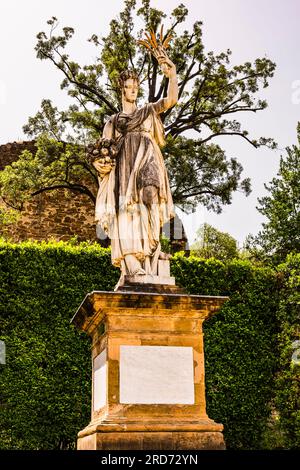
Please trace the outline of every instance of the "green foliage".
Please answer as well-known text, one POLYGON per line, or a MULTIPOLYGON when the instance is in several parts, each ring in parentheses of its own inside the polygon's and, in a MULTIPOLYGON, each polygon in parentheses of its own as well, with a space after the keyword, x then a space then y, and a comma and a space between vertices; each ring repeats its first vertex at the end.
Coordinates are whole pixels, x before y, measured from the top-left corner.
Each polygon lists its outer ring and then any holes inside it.
POLYGON ((170 240, 163 232, 160 237, 161 248, 162 252, 167 253, 171 253, 171 245, 170 240))
POLYGON ((205 361, 207 408, 208 416, 224 424, 224 436, 228 448, 241 449, 259 449, 262 445, 262 438, 270 412, 269 404, 273 396, 274 382, 274 373, 277 364, 276 337, 278 329, 276 317, 277 295, 277 283, 275 273, 270 269, 253 267, 250 262, 235 260, 226 264, 214 259, 205 260, 194 257, 186 258, 178 254, 173 258, 172 273, 180 284, 186 287, 191 294, 221 295, 229 295, 230 299, 216 316, 204 323, 205 341, 205 361))
MULTIPOLYGON (((118 74, 125 68, 134 68, 140 76, 141 86, 140 97, 151 103, 167 95, 168 79, 162 75, 156 60, 144 49, 137 46, 136 39, 142 38, 144 30, 151 28, 158 32, 164 22, 166 35, 172 34, 170 57, 177 66, 179 81, 179 103, 162 115, 167 135, 167 145, 164 151, 175 202, 185 210, 193 210, 199 202, 210 209, 220 212, 224 204, 230 204, 233 191, 239 190, 248 195, 250 191, 249 178, 241 179, 242 167, 235 157, 227 156, 224 150, 213 141, 216 137, 226 135, 240 137, 255 147, 267 145, 274 149, 274 140, 267 138, 252 139, 237 119, 245 112, 256 112, 266 108, 266 101, 259 99, 260 91, 268 86, 276 65, 268 58, 258 58, 252 63, 248 61, 239 65, 230 65, 230 50, 217 54, 205 51, 202 36, 202 21, 196 21, 190 31, 182 29, 188 14, 187 8, 181 4, 172 11, 169 19, 163 12, 151 7, 149 0, 142 0, 142 7, 137 9, 135 0, 126 0, 122 11, 117 18, 111 21, 109 34, 103 38, 94 33, 88 41, 96 47, 95 60, 92 64, 80 65, 69 57, 68 46, 74 34, 73 27, 64 27, 58 32, 59 21, 53 16, 48 22, 49 32, 38 32, 35 50, 39 59, 48 61, 61 72, 63 79, 61 86, 73 100, 68 109, 60 111, 47 99, 42 100, 41 109, 34 117, 30 117, 23 131, 34 138, 46 133, 48 138, 75 144, 85 148, 87 144, 100 136, 105 120, 120 109, 120 91, 117 85, 118 74), (187 138, 184 133, 194 129, 198 138, 187 138), (142 30, 137 30, 135 25, 142 23, 142 30)), ((22 171, 22 180, 18 179, 19 164, 15 164, 8 172, 7 180, 15 176, 20 188, 16 192, 21 198, 30 197, 43 189, 50 190, 63 182, 68 189, 82 191, 82 186, 77 183, 83 170, 86 180, 94 183, 94 171, 86 160, 83 152, 77 149, 76 164, 66 164, 66 153, 63 148, 57 155, 60 172, 54 174, 50 185, 48 178, 41 175, 39 189, 26 182, 24 189, 21 182, 27 179, 31 180, 32 172, 48 172, 48 164, 40 160, 39 156, 32 157, 27 175, 22 171)), ((4 185, 1 190, 2 197, 6 195, 9 185, 4 185)), ((44 148, 44 144, 39 141, 38 146, 44 148)))
POLYGON ((7 209, 2 207, 0 207, 0 227, 1 225, 3 226, 12 224, 16 223, 19 219, 20 215, 19 212, 11 208, 7 209))
POLYGON ((215 258, 222 261, 230 260, 238 257, 239 255, 237 244, 236 240, 232 236, 227 233, 222 232, 218 230, 212 226, 206 223, 204 223, 196 233, 197 237, 194 243, 191 247, 191 254, 199 257, 207 259, 211 258, 215 258))
POLYGON ((285 263, 279 267, 282 278, 283 287, 281 297, 278 314, 281 326, 281 330, 279 335, 280 355, 280 368, 276 380, 276 389, 275 406, 279 414, 279 426, 283 436, 283 445, 287 448, 300 450, 300 330, 299 326, 300 322, 300 253, 294 255, 289 255, 285 263))
POLYGON ((86 294, 91 290, 112 289, 118 278, 118 273, 111 267, 109 252, 96 245, 68 245, 61 243, 36 243, 28 242, 18 245, 0 241, 0 339, 6 343, 6 365, 0 365, 1 378, 0 383, 0 449, 65 449, 74 448, 77 432, 89 423, 90 415, 90 347, 88 338, 74 329, 70 324, 70 320, 86 294))
MULTIPOLYGON (((0 339, 5 341, 7 349, 7 365, 1 365, 0 395, 1 449, 66 449, 74 447, 77 432, 88 424, 90 416, 90 351, 88 338, 73 329, 70 320, 86 294, 94 290, 111 290, 119 278, 119 272, 111 266, 110 251, 88 243, 79 244, 74 240, 69 244, 61 242, 15 244, 0 242, 0 298, 0 339)), ((278 273, 270 268, 255 267, 248 261, 235 260, 225 263, 215 259, 206 260, 177 254, 172 258, 172 274, 176 276, 177 283, 185 287, 190 294, 227 295, 231 298, 218 314, 205 323, 206 386, 208 415, 225 426, 225 437, 228 448, 239 449, 258 449, 264 445, 264 434, 270 415, 270 406, 274 403, 275 379, 280 347, 281 375, 276 376, 276 405, 280 413, 282 425, 287 427, 292 435, 297 435, 299 422, 297 398, 299 394, 296 369, 290 368, 291 346, 294 336, 284 326, 286 319, 295 329, 296 321, 295 287, 299 286, 299 258, 290 258, 287 265, 278 273), (279 286, 287 285, 288 290, 281 299, 281 311, 277 316, 279 286), (278 334, 288 343, 278 342, 278 334), (283 283, 281 271, 285 273, 283 283)))
POLYGON ((207 145, 198 145, 197 141, 179 135, 175 140, 172 136, 168 136, 163 151, 164 158, 169 171, 170 186, 172 191, 173 199, 174 203, 181 206, 187 212, 193 209, 196 204, 201 204, 209 209, 218 213, 222 212, 222 206, 231 203, 233 192, 240 187, 247 197, 251 191, 251 185, 248 177, 239 183, 243 169, 242 165, 234 158, 228 158, 224 150, 218 145, 214 143, 207 145), (201 186, 199 183, 199 175, 201 175, 201 186))
POLYGON ((249 237, 248 242, 248 247, 256 258, 269 260, 276 264, 284 261, 287 255, 292 252, 300 252, 300 145, 300 122, 298 125, 298 144, 286 149, 286 155, 281 158, 279 171, 277 177, 273 178, 269 185, 264 185, 270 194, 260 199, 258 209, 267 219, 262 230, 257 237, 249 237))
POLYGON ((96 188, 98 182, 95 170, 91 169, 83 148, 76 144, 72 143, 65 144, 47 136, 47 134, 41 134, 36 142, 37 150, 34 154, 27 150, 22 153, 18 160, 7 166, 0 173, 0 182, 1 194, 5 194, 5 201, 8 205, 16 210, 22 210, 25 201, 36 195, 46 191, 55 190, 61 188, 82 193, 88 195, 95 203, 96 197, 91 188, 93 184, 96 188), (90 179, 90 187, 85 185, 87 171, 89 173, 90 179))

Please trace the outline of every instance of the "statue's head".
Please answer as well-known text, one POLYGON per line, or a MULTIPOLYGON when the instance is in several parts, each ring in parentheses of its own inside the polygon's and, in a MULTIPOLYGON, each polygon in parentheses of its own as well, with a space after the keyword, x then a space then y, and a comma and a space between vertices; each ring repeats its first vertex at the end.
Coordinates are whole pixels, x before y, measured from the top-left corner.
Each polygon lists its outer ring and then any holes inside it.
POLYGON ((137 74, 133 71, 131 70, 126 70, 122 72, 121 73, 119 77, 119 85, 121 89, 122 93, 122 96, 126 101, 131 102, 135 102, 137 98, 139 87, 139 78, 137 74))

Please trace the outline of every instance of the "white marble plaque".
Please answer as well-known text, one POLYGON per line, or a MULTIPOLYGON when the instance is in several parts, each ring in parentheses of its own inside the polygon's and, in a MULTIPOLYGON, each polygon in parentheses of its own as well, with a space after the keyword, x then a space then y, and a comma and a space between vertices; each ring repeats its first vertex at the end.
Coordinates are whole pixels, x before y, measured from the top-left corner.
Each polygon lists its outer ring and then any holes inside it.
POLYGON ((94 370, 93 396, 93 406, 94 412, 105 406, 106 402, 106 373, 107 369, 106 360, 106 349, 99 354, 99 355, 94 358, 93 366, 94 370))
POLYGON ((193 351, 193 347, 153 346, 120 346, 120 403, 127 404, 194 404, 194 382, 193 351))

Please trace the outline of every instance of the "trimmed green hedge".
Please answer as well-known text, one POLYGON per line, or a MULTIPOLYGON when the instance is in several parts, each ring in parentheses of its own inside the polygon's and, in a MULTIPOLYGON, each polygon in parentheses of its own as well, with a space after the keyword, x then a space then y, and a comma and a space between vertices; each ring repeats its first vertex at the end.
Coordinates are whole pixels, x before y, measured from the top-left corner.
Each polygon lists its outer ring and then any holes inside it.
POLYGON ((281 330, 278 338, 278 342, 280 347, 280 367, 276 377, 276 384, 275 407, 279 414, 278 419, 278 427, 282 436, 282 445, 286 448, 300 450, 300 254, 294 254, 288 256, 285 264, 278 267, 282 276, 282 286, 280 302, 278 312, 278 316, 281 326, 281 330))
POLYGON ((90 382, 91 368, 89 339, 83 334, 78 333, 70 323, 71 318, 87 293, 96 289, 110 290, 118 279, 118 273, 111 267, 109 253, 97 246, 73 246, 62 243, 33 243, 27 242, 19 244, 0 243, 0 338, 6 342, 7 365, 1 365, 0 394, 0 449, 65 449, 74 447, 77 432, 89 422, 90 414, 90 382))
MULTIPOLYGON (((93 290, 111 290, 117 281, 119 274, 110 264, 110 252, 95 245, 82 244, 77 246, 64 243, 39 243, 30 242, 15 244, 0 242, 0 310, 0 339, 5 341, 7 349, 7 365, 1 365, 0 396, 0 449, 65 449, 74 447, 77 432, 90 421, 90 354, 88 337, 76 331, 70 324, 70 320, 86 294, 93 290)), ((178 283, 194 294, 229 295, 230 300, 219 313, 205 324, 205 337, 207 404, 208 416, 225 425, 225 437, 228 448, 260 449, 263 434, 270 411, 269 406, 274 390, 274 373, 278 356, 276 345, 278 330, 276 311, 278 300, 278 277, 272 269, 258 268, 245 261, 234 261, 227 264, 214 260, 203 260, 176 255, 172 262, 172 271, 178 283)))

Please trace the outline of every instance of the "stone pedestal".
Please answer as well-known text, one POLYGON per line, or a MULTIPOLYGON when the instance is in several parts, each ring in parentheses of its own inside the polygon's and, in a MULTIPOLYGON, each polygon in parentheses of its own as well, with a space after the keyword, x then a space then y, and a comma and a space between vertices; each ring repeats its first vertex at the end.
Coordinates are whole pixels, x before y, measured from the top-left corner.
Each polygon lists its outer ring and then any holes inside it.
POLYGON ((227 297, 192 296, 184 294, 119 291, 115 292, 96 292, 88 294, 71 321, 78 327, 92 337, 93 382, 92 407, 92 418, 90 424, 78 434, 78 449, 113 450, 139 449, 158 450, 210 449, 226 449, 222 433, 223 426, 209 419, 206 413, 205 396, 203 341, 202 322, 218 311, 227 297))
POLYGON ((179 293, 184 291, 175 285, 175 277, 172 277, 170 273, 170 260, 162 260, 158 259, 157 275, 150 274, 142 275, 121 275, 121 276, 114 290, 115 291, 127 291, 150 292, 156 292, 160 293, 164 292, 168 292, 179 293))

